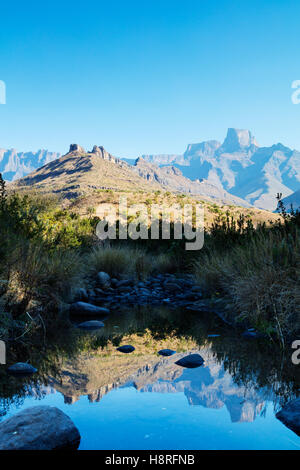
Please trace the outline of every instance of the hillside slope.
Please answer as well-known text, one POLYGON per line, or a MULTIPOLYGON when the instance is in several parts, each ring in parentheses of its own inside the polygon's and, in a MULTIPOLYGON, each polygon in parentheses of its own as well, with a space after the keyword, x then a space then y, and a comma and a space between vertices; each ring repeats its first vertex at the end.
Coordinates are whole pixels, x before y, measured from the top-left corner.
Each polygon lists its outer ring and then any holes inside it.
POLYGON ((174 167, 160 168, 142 159, 137 159, 133 166, 118 158, 114 157, 102 147, 94 146, 91 152, 87 152, 77 144, 72 144, 67 154, 47 164, 14 183, 13 187, 23 188, 30 187, 44 191, 57 193, 69 199, 74 198, 104 189, 133 191, 140 190, 145 191, 166 190, 204 197, 225 203, 249 207, 248 203, 230 194, 226 191, 206 181, 192 181, 182 175, 181 171, 174 167))
POLYGON ((283 202, 287 210, 290 210, 292 204, 294 210, 299 209, 300 209, 300 188, 299 190, 292 194, 288 197, 283 199, 283 202))

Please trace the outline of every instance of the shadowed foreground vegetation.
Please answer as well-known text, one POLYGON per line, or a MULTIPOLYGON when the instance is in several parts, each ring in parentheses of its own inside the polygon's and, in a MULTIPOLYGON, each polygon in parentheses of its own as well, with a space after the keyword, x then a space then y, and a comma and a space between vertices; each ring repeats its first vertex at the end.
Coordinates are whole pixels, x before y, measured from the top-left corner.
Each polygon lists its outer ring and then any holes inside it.
POLYGON ((235 323, 246 322, 260 331, 277 337, 284 346, 285 338, 295 339, 300 329, 300 213, 292 210, 289 215, 279 199, 279 209, 283 217, 283 222, 279 222, 268 227, 264 224, 260 224, 254 229, 250 222, 242 219, 236 223, 228 218, 224 221, 219 220, 214 224, 203 249, 194 265, 195 276, 203 289, 213 297, 223 296, 227 305, 227 318, 235 323))
POLYGON ((241 214, 234 217, 228 212, 216 211, 214 223, 206 230, 204 247, 200 252, 185 251, 185 240, 149 240, 100 242, 95 234, 98 220, 93 210, 89 210, 86 216, 79 215, 70 208, 64 210, 53 195, 44 197, 21 193, 7 195, 5 184, 0 176, 0 339, 24 342, 34 333, 45 335, 61 315, 80 287, 92 287, 97 271, 106 271, 113 277, 130 277, 140 280, 158 272, 192 272, 203 289, 204 296, 225 306, 225 316, 231 323, 255 328, 285 345, 287 340, 294 339, 300 330, 299 297, 300 293, 299 248, 299 236, 300 216, 298 212, 287 213, 279 200, 282 217, 268 225, 262 223, 254 225, 250 217, 241 214))

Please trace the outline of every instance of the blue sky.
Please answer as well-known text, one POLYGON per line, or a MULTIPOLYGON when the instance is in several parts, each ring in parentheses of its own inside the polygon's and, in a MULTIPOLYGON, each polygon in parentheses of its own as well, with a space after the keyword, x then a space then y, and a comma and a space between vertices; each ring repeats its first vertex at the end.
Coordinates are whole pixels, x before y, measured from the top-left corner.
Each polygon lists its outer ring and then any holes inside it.
POLYGON ((0 105, 0 147, 34 151, 40 148, 66 152, 70 143, 78 143, 89 149, 95 144, 102 145, 114 155, 134 157, 144 153, 182 153, 189 143, 215 138, 223 141, 228 127, 249 128, 262 146, 278 142, 300 149, 300 105, 291 104, 292 82, 300 78, 300 1, 269 0, 206 0, 96 1, 74 2, 54 0, 50 2, 18 1, 1 5, 0 51, 0 79, 5 81, 7 88, 7 105, 0 105))

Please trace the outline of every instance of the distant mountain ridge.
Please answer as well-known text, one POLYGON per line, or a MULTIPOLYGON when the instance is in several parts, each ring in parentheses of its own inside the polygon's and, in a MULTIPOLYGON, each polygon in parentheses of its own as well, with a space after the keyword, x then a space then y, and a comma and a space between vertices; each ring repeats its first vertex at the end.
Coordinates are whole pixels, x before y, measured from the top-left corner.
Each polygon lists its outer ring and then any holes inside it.
MULTIPOLYGON (((217 198, 236 205, 252 206, 273 211, 276 209, 276 193, 282 193, 283 198, 287 198, 300 189, 300 152, 289 148, 280 143, 267 147, 260 147, 252 133, 248 130, 229 128, 223 144, 216 139, 188 145, 184 154, 170 154, 144 155, 135 160, 112 157, 104 160, 118 163, 114 170, 118 170, 123 163, 123 172, 127 173, 127 177, 131 188, 135 176, 145 179, 150 185, 167 189, 217 198)), ((34 173, 37 169, 63 157, 58 153, 42 150, 24 153, 13 150, 0 150, 0 171, 5 179, 11 181, 22 179, 22 184, 30 184, 25 175, 34 173)), ((91 152, 87 152, 78 145, 75 155, 84 155, 101 156, 103 152, 109 154, 101 147, 95 146, 91 152)), ((94 174, 92 186, 97 186, 94 174)), ((112 173, 108 178, 113 182, 114 178, 112 173)), ((49 172, 56 164, 45 169, 49 172)), ((73 186, 78 186, 73 176, 73 186)), ((30 181, 35 184, 36 180, 31 177, 30 181)), ((38 171, 39 177, 45 170, 38 171)), ((116 174, 115 182, 120 175, 116 174)), ((134 186, 141 184, 139 180, 134 186)), ((70 149, 69 154, 75 151, 70 149)))
POLYGON ((245 201, 230 194, 222 188, 216 186, 204 180, 197 180, 193 181, 183 176, 181 171, 173 165, 161 168, 141 158, 136 159, 135 164, 131 165, 119 158, 114 157, 101 146, 94 145, 93 149, 87 152, 80 146, 72 143, 67 154, 45 165, 13 183, 13 187, 33 187, 48 192, 55 192, 69 199, 85 195, 96 190, 110 189, 115 190, 166 190, 183 193, 197 195, 229 204, 250 207, 245 201))
POLYGON ((293 150, 279 143, 269 147, 260 147, 249 130, 229 128, 223 144, 215 140, 207 141, 196 144, 189 144, 186 151, 183 155, 143 155, 144 160, 164 166, 167 161, 181 170, 183 175, 193 180, 203 178, 212 184, 223 188, 230 193, 259 208, 271 210, 276 210, 276 201, 275 197, 277 193, 282 193, 285 198, 300 188, 300 152, 293 150))
POLYGON ((287 210, 290 211, 292 206, 294 210, 299 209, 300 209, 300 188, 299 190, 295 192, 289 196, 283 199, 283 202, 287 210))
POLYGON ((5 180, 9 181, 13 181, 23 177, 31 172, 44 165, 60 157, 62 155, 57 152, 50 152, 47 150, 42 149, 35 152, 19 152, 15 149, 10 149, 8 150, 0 148, 0 172, 5 180))

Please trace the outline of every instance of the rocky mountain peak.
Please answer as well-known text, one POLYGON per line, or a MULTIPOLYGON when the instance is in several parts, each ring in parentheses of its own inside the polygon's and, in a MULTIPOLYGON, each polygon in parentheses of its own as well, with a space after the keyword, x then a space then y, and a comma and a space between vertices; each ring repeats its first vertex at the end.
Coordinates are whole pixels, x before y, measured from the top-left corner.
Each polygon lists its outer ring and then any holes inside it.
POLYGON ((79 145, 77 144, 71 144, 69 150, 68 154, 69 153, 72 153, 81 154, 85 153, 85 149, 79 145))
POLYGON ((202 157, 200 156, 210 157, 214 155, 216 151, 221 145, 221 143, 216 140, 208 140, 210 141, 206 141, 199 143, 189 144, 187 147, 185 154, 184 152, 184 157, 188 159, 191 157, 202 157))
POLYGON ((114 157, 108 152, 107 152, 103 146, 100 146, 94 145, 92 150, 91 153, 97 155, 105 160, 112 161, 116 161, 115 157, 114 157))
POLYGON ((222 145, 219 150, 223 153, 230 153, 239 151, 247 149, 251 147, 251 146, 258 147, 258 145, 254 137, 249 130, 229 128, 227 132, 227 135, 222 145))

